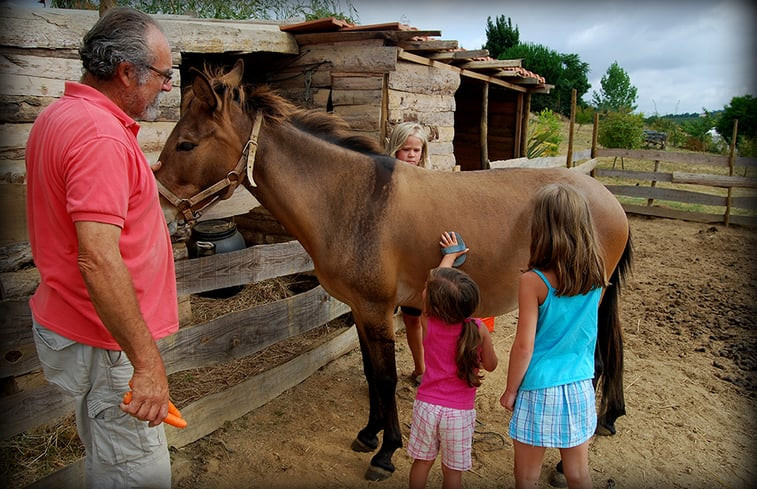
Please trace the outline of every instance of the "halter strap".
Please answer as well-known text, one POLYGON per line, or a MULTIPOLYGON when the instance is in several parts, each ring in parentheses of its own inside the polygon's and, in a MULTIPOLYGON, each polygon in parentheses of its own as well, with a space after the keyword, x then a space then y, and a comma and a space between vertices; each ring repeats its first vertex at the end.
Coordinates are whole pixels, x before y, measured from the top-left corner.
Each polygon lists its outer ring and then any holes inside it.
POLYGON ((174 206, 184 217, 187 222, 195 222, 203 212, 220 201, 231 197, 236 188, 243 180, 245 173, 252 187, 256 187, 253 178, 253 166, 258 145, 258 140, 263 118, 262 112, 257 111, 249 138, 242 150, 242 153, 234 169, 227 173, 225 178, 206 188, 188 199, 184 199, 177 196, 166 187, 160 180, 156 178, 156 183, 160 194, 174 206), (193 208, 208 198, 211 198, 207 203, 198 209, 193 208), (220 192, 226 188, 229 188, 222 196, 220 192))

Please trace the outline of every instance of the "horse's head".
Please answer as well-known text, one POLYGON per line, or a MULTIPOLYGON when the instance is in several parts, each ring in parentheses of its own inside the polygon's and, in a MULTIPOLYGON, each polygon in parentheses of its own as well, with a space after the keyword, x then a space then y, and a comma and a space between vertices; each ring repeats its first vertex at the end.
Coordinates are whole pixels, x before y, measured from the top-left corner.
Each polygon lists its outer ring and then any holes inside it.
POLYGON ((207 67, 203 72, 193 68, 189 71, 195 76, 191 85, 185 90, 181 110, 181 116, 168 138, 160 155, 161 167, 155 174, 161 196, 161 204, 171 233, 175 234, 179 223, 192 224, 204 208, 216 201, 230 197, 244 177, 247 152, 250 147, 248 143, 252 123, 245 108, 246 93, 242 84, 243 63, 240 59, 228 73, 211 72, 207 67))
POLYGON ((339 147, 368 154, 377 154, 381 151, 376 141, 365 136, 355 135, 345 121, 331 114, 298 108, 266 86, 253 86, 243 82, 243 63, 241 58, 228 73, 207 68, 202 71, 192 68, 190 72, 194 78, 183 94, 180 118, 168 138, 160 155, 161 167, 155 174, 161 197, 161 203, 171 234, 175 236, 180 224, 192 225, 204 208, 216 201, 230 197, 239 184, 255 185, 260 176, 265 181, 265 165, 279 165, 285 149, 295 150, 300 147, 296 138, 302 135, 339 147), (287 128, 286 134, 279 132, 277 139, 273 134, 283 126, 287 128), (261 135, 258 150, 258 134, 263 126, 267 135, 261 135), (259 162, 254 165, 255 183, 251 177, 256 154, 259 162))

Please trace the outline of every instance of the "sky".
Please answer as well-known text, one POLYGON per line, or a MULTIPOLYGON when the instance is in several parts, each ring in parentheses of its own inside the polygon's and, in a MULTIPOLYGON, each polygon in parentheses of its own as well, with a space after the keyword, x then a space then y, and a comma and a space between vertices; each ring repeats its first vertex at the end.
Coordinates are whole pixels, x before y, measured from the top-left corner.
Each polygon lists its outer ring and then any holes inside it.
POLYGON ((582 61, 589 64, 588 78, 591 87, 583 99, 590 103, 593 93, 601 90, 601 79, 614 61, 629 75, 631 84, 637 88, 637 111, 649 116, 721 110, 736 96, 757 95, 757 85, 754 73, 757 54, 757 9, 746 0, 520 0, 516 1, 498 0, 350 0, 362 25, 399 21, 420 29, 442 31, 439 40, 457 40, 460 47, 471 50, 479 49, 486 43, 486 18, 509 17, 518 29, 521 43, 540 44, 558 53, 577 54, 582 61))

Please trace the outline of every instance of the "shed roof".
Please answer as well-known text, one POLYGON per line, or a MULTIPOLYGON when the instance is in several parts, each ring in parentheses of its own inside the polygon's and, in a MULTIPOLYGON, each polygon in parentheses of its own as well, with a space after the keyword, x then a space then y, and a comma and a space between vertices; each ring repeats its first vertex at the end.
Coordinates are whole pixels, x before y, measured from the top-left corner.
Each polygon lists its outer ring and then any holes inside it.
POLYGON ((468 50, 460 48, 456 40, 446 40, 432 39, 441 36, 441 32, 437 30, 419 30, 412 26, 397 22, 363 25, 356 25, 333 17, 291 24, 281 25, 280 30, 293 34, 299 46, 317 43, 354 41, 370 39, 384 39, 387 43, 398 46, 409 55, 401 56, 405 59, 428 64, 441 63, 460 69, 461 74, 492 81, 500 80, 504 86, 520 87, 520 91, 526 91, 538 93, 547 93, 554 85, 547 84, 544 77, 521 66, 522 59, 500 60, 492 58, 486 49, 468 50))

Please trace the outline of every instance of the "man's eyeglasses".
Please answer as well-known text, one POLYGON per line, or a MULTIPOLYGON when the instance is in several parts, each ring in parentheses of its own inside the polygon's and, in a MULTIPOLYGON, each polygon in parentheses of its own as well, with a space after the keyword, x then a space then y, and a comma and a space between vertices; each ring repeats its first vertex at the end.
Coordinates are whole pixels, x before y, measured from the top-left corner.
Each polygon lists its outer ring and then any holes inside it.
POLYGON ((170 84, 172 81, 173 71, 171 70, 166 71, 168 72, 164 72, 150 65, 145 65, 146 67, 147 68, 162 77, 163 77, 163 84, 170 84))

